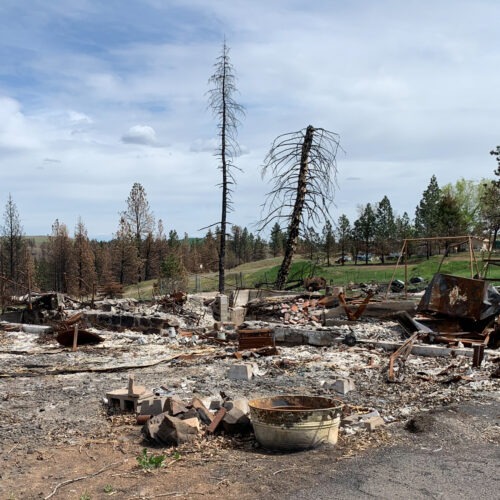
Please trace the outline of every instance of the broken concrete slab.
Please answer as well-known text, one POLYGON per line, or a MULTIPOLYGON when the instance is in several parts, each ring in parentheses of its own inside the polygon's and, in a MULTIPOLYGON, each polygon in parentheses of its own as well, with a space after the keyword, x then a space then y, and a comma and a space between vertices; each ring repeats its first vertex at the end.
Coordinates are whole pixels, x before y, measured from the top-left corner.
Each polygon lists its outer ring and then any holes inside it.
POLYGON ((150 418, 143 427, 142 432, 145 439, 164 445, 172 445, 177 446, 181 444, 193 442, 197 439, 199 432, 199 422, 197 418, 184 420, 171 416, 165 412, 150 418))
POLYGON ((244 307, 235 307, 230 309, 229 313, 231 322, 238 326, 244 323, 246 314, 246 308, 244 307))
POLYGON ((251 425, 249 416, 245 412, 234 406, 231 410, 227 411, 222 420, 224 429, 227 433, 231 434, 240 433, 246 433, 251 431, 251 425))
POLYGON ((170 415, 175 416, 185 413, 188 411, 187 407, 178 395, 174 395, 167 398, 164 411, 168 412, 170 415))
POLYGON ((376 429, 385 425, 385 422, 382 417, 378 416, 373 416, 373 417, 362 419, 363 424, 366 429, 370 432, 372 432, 376 430, 376 429))
MULTIPOLYGON (((452 348, 438 345, 420 344, 414 344, 410 354, 427 357, 443 357, 462 356, 473 357, 473 348, 452 348)), ((376 341, 367 339, 358 340, 358 344, 363 345, 369 345, 381 348, 388 351, 393 351, 400 347, 401 343, 386 341, 376 341)), ((494 354, 494 351, 489 350, 485 350, 485 359, 487 359, 487 353, 494 354)))
POLYGON ((227 401, 224 402, 223 406, 227 411, 231 411, 233 408, 237 408, 245 414, 249 414, 249 404, 248 399, 244 398, 240 398, 236 399, 227 401))

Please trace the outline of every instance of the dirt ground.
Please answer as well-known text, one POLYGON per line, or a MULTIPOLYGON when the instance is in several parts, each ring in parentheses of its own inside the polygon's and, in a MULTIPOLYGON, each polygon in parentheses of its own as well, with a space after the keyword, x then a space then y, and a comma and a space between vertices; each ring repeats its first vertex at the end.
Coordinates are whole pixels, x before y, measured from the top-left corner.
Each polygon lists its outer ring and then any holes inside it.
MULTIPOLYGON (((498 407, 499 383, 492 375, 498 367, 498 355, 493 353, 479 370, 471 370, 469 358, 435 358, 409 357, 406 378, 399 384, 387 384, 386 377, 388 355, 380 350, 357 346, 320 348, 310 346, 280 347, 278 355, 252 358, 258 375, 246 382, 227 379, 227 370, 235 362, 234 347, 209 344, 187 345, 174 344, 166 339, 129 332, 104 332, 105 342, 95 347, 82 347, 76 352, 61 347, 52 340, 18 332, 0 332, 0 499, 101 499, 111 497, 122 499, 178 498, 266 498, 307 497, 306 492, 322 491, 353 464, 378 450, 404 448, 439 453, 439 447, 459 449, 461 445, 482 445, 496 449, 500 440, 498 407), (343 396, 343 401, 350 410, 362 408, 378 410, 387 424, 374 432, 341 430, 338 445, 294 453, 272 453, 260 448, 252 436, 201 436, 197 442, 174 449, 154 447, 144 441, 133 416, 110 413, 103 399, 108 391, 126 386, 129 373, 134 373, 137 382, 149 388, 161 388, 188 401, 195 395, 215 397, 221 392, 237 397, 249 398, 286 393, 336 396, 329 382, 340 377, 349 377, 355 381, 356 390, 343 396), (137 459, 146 447, 150 455, 165 455, 164 467, 151 470, 141 468, 137 459)), ((316 498, 328 498, 325 492, 316 498)), ((366 322, 361 328, 371 328, 366 322)))
MULTIPOLYGON (((122 421, 114 427, 115 439, 81 439, 78 444, 24 449, 13 447, 3 453, 1 498, 18 499, 98 499, 110 497, 128 499, 175 498, 332 498, 325 491, 325 482, 330 482, 338 488, 340 478, 345 482, 345 477, 369 476, 370 470, 363 474, 363 462, 366 456, 373 467, 373 454, 380 449, 389 449, 392 455, 403 449, 412 454, 427 454, 432 459, 444 449, 453 455, 459 455, 461 446, 467 448, 471 446, 496 449, 496 459, 490 459, 489 469, 494 472, 498 461, 498 410, 492 418, 492 408, 487 409, 488 419, 480 415, 483 406, 476 404, 465 409, 475 408, 475 415, 468 414, 457 407, 445 408, 431 414, 435 424, 430 427, 423 426, 420 435, 411 434, 399 424, 372 434, 341 439, 338 446, 285 454, 272 453, 256 448, 252 438, 227 440, 221 437, 210 440, 203 440, 195 447, 180 448, 176 457, 172 449, 148 448, 150 453, 165 454, 168 458, 165 467, 151 471, 141 470, 136 459, 144 447, 139 436, 139 429, 122 421)), ((476 463, 474 469, 468 469, 467 485, 473 485, 479 468, 483 473, 488 470, 484 463, 476 463)), ((411 485, 405 484, 411 498, 436 497, 431 494, 435 485, 427 483, 428 495, 411 494, 411 485)), ((336 498, 361 498, 355 489, 348 495, 346 487, 336 498)), ((491 499, 495 493, 495 474, 489 474, 491 499)), ((391 466, 400 473, 404 468, 412 470, 400 460, 391 466)), ((395 498, 385 486, 382 495, 374 495, 379 498, 395 498)), ((447 458, 448 466, 451 470, 459 465, 457 460, 447 458)), ((389 473, 383 484, 391 482, 389 473)), ((445 495, 440 498, 459 498, 445 495)), ((381 471, 384 476, 390 469, 381 471)), ((484 477, 481 486, 485 488, 484 477)))

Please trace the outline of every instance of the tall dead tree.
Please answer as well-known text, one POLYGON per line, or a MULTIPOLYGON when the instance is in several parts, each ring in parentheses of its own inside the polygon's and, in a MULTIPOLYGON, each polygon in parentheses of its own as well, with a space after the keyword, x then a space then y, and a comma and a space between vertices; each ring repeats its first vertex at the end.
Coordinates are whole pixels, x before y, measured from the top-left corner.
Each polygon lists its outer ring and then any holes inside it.
POLYGON ((260 230, 275 222, 287 224, 287 236, 284 257, 278 273, 276 284, 277 289, 282 289, 286 282, 301 231, 322 221, 330 219, 329 206, 333 201, 335 181, 337 171, 336 162, 337 151, 340 146, 338 134, 309 125, 306 129, 277 136, 264 162, 262 173, 263 177, 270 170, 273 187, 267 196, 263 209, 268 214, 260 221, 260 230))
POLYGON ((244 113, 244 108, 234 100, 234 94, 238 91, 235 84, 236 78, 229 56, 229 49, 224 41, 221 54, 214 65, 215 71, 208 81, 211 88, 208 92, 208 104, 218 122, 218 133, 220 142, 216 154, 220 162, 219 166, 222 176, 221 188, 222 192, 221 220, 213 225, 220 225, 220 230, 218 263, 219 275, 219 292, 224 294, 225 286, 225 268, 227 221, 227 214, 232 208, 231 194, 235 179, 233 173, 237 168, 234 164, 234 159, 239 153, 239 148, 236 138, 239 119, 244 113))

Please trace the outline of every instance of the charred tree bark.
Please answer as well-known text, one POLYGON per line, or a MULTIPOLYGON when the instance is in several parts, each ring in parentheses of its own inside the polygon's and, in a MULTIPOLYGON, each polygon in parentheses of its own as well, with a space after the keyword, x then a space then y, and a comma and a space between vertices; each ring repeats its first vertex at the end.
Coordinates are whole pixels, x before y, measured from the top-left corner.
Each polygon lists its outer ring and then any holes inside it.
MULTIPOLYGON (((222 197, 221 220, 220 232, 218 269, 219 279, 218 287, 219 293, 224 293, 225 289, 225 267, 227 220, 227 209, 229 189, 228 180, 228 166, 226 156, 227 100, 226 92, 222 92, 221 99, 221 148, 220 152, 221 158, 222 182, 222 197)), ((227 67, 225 63, 222 68, 222 80, 221 84, 223 89, 226 89, 227 67)))
POLYGON ((295 252, 299 235, 301 221, 307 190, 309 156, 313 141, 314 129, 311 125, 307 127, 302 146, 299 175, 298 177, 296 198, 292 214, 290 220, 288 234, 285 246, 285 252, 283 260, 277 276, 276 286, 279 290, 283 289, 289 274, 293 256, 295 252))

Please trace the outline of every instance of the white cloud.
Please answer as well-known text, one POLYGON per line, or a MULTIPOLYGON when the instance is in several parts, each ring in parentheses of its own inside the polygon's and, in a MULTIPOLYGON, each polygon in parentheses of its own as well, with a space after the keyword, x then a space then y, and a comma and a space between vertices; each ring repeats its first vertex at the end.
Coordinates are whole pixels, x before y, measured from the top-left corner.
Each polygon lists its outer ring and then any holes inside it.
POLYGON ((69 118, 70 122, 78 124, 92 124, 94 120, 84 113, 78 112, 73 110, 69 110, 68 113, 69 118))
POLYGON ((217 149, 219 145, 219 141, 215 138, 209 139, 197 139, 192 143, 190 147, 190 151, 197 153, 204 152, 210 152, 214 153, 217 149))
POLYGON ((39 146, 36 129, 27 117, 22 113, 20 103, 14 99, 0 96, 0 150, 13 151, 18 150, 33 149, 39 146))
POLYGON ((127 133, 123 134, 122 138, 122 142, 130 144, 137 144, 153 146, 157 145, 157 141, 156 134, 155 130, 150 126, 146 125, 135 125, 130 128, 127 133))
POLYGON ((196 229, 217 220, 220 201, 218 162, 213 153, 217 146, 217 122, 207 108, 208 81, 225 34, 238 78, 236 99, 247 108, 237 135, 244 154, 234 161, 243 171, 236 174, 234 223, 246 225, 256 220, 268 186, 260 180, 260 166, 275 136, 313 124, 339 133, 346 153, 338 156, 339 186, 334 214, 356 214, 356 204, 378 201, 387 194, 397 211, 412 213, 433 172, 441 185, 463 177, 492 177, 495 165, 488 153, 500 141, 496 119, 499 114, 500 63, 498 23, 500 4, 490 1, 439 0, 430 9, 420 2, 401 3, 395 0, 336 2, 274 1, 137 0, 126 9, 117 10, 105 2, 86 0, 78 2, 31 0, 34 7, 23 12, 2 4, 0 8, 5 29, 1 31, 0 104, 0 161, 8 167, 2 177, 2 192, 11 192, 19 208, 27 232, 45 233, 56 216, 71 228, 81 214, 91 234, 109 234, 116 229, 117 217, 134 181, 145 185, 154 214, 176 230, 196 234, 196 229), (170 148, 160 147, 167 136, 170 148))

